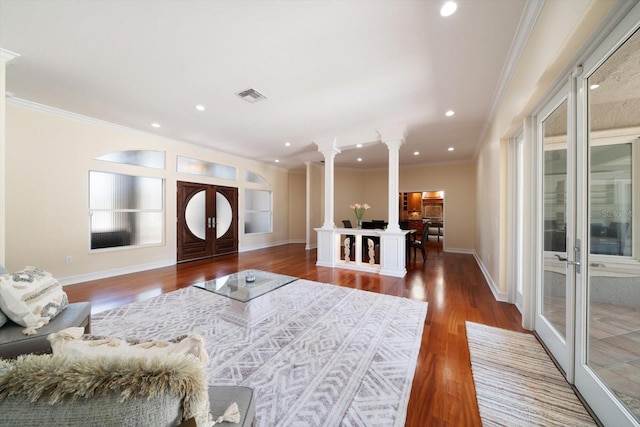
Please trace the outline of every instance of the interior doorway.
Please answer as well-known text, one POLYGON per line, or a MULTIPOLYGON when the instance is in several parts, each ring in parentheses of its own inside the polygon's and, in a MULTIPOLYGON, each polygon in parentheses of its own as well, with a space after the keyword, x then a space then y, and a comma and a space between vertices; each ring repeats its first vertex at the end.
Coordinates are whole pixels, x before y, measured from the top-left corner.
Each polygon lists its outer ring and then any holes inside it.
POLYGON ((177 209, 178 213, 177 236, 177 261, 182 262, 238 252, 238 188, 178 181, 177 186, 177 209))
POLYGON ((405 192, 399 194, 400 224, 401 229, 416 230, 416 234, 422 235, 425 230, 425 226, 429 223, 430 225, 426 231, 426 238, 429 245, 441 248, 443 247, 445 236, 445 223, 444 210, 445 190, 405 192))

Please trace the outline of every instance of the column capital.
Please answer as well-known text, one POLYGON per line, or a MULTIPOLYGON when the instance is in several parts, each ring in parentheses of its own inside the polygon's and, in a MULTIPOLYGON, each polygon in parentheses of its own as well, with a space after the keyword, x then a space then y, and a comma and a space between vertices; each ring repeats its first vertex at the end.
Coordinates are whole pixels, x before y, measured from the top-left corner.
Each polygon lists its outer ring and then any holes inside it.
POLYGON ((1 48, 0 49, 0 62, 2 62, 7 63, 16 58, 21 56, 20 54, 1 48))
POLYGON ((337 146, 337 138, 320 138, 313 141, 317 146, 319 151, 327 158, 331 157, 332 159, 337 154, 341 153, 341 150, 337 146))
POLYGON ((401 141, 400 144, 404 143, 406 135, 406 128, 403 126, 397 126, 395 127, 389 127, 382 129, 378 129, 377 132, 380 137, 380 141, 384 142, 386 144, 390 143, 394 141, 401 141))
POLYGON ((328 147, 330 148, 320 149, 318 150, 324 155, 325 159, 325 160, 334 159, 336 155, 341 153, 341 150, 336 147, 328 147))
POLYGON ((404 143, 404 139, 396 139, 392 140, 386 140, 382 142, 387 146, 389 150, 399 150, 400 148, 404 143))

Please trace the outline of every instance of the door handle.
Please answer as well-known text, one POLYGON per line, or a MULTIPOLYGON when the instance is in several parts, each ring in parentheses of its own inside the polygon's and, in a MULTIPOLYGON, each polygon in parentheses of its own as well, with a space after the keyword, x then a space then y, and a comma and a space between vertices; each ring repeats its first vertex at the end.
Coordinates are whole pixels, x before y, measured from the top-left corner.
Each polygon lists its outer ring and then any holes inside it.
POLYGON ((215 217, 211 217, 213 218, 210 218, 211 222, 211 227, 209 228, 215 228, 216 226, 216 222, 215 217))
POLYGON ((207 219, 207 227, 210 228, 212 227, 212 219, 213 218, 209 217, 207 219))
POLYGON ((576 245, 574 248, 574 252, 576 261, 572 261, 565 257, 563 257, 557 254, 555 254, 559 261, 563 261, 567 263, 567 265, 574 265, 576 268, 576 273, 580 274, 581 272, 581 264, 579 260, 580 258, 581 249, 580 240, 578 239, 577 238, 576 245))

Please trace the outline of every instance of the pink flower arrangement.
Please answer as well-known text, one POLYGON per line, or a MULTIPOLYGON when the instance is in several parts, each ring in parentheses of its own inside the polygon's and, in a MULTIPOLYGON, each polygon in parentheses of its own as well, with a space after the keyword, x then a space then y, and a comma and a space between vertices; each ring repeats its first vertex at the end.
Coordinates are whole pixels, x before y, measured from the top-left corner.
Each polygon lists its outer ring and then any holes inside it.
POLYGON ((358 221, 362 221, 363 216, 366 210, 370 209, 370 206, 366 203, 363 204, 357 203, 350 205, 350 208, 353 209, 355 214, 358 221))

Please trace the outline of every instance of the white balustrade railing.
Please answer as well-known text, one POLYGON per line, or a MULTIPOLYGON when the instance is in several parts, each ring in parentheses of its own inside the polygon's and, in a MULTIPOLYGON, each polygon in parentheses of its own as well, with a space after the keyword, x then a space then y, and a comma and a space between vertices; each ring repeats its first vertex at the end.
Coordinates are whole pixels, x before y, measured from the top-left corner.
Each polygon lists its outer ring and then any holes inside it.
POLYGON ((368 229, 360 229, 344 228, 342 229, 336 229, 337 243, 339 245, 336 262, 338 266, 348 268, 352 264, 360 270, 365 266, 369 269, 377 272, 380 268, 380 233, 384 230, 368 229))
POLYGON ((343 268, 376 273, 392 276, 401 277, 406 274, 405 260, 406 240, 405 234, 409 231, 403 230, 393 231, 377 229, 329 228, 316 228, 318 235, 318 266, 343 268))

